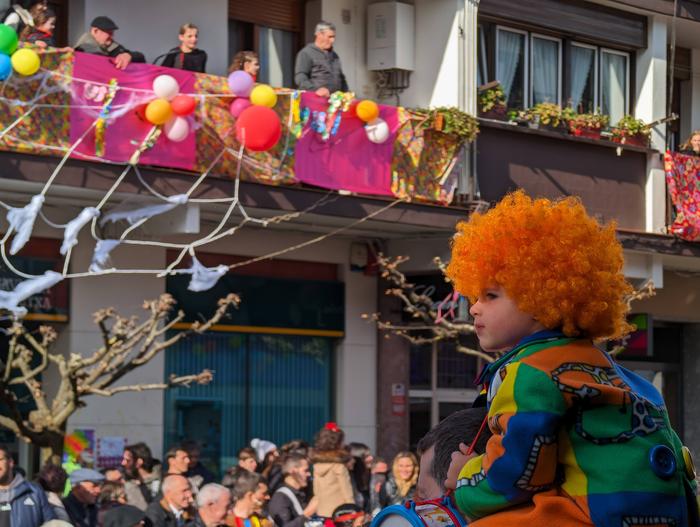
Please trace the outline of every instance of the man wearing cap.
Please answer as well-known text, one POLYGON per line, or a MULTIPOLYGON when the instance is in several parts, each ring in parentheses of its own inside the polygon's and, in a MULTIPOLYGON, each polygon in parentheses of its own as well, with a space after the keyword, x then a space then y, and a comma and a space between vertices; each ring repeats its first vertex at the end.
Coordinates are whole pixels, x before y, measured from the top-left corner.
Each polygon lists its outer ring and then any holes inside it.
POLYGON ((81 468, 74 471, 70 474, 70 480, 72 487, 70 494, 63 500, 64 505, 72 523, 77 527, 97 527, 98 523, 98 508, 96 504, 100 494, 101 486, 105 479, 102 474, 92 469, 86 468, 81 468))
POLYGON ((123 70, 132 62, 146 62, 142 53, 130 51, 114 40, 114 32, 119 29, 115 22, 107 16, 97 16, 90 24, 90 30, 82 35, 74 47, 75 51, 82 51, 88 53, 106 56, 114 58, 114 63, 117 68, 123 70))

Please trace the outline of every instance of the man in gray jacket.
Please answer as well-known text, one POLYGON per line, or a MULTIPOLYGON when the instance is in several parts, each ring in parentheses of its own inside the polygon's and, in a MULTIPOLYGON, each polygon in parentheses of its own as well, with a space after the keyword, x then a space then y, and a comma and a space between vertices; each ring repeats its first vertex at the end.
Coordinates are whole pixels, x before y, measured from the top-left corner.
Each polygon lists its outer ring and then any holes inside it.
POLYGON ((33 483, 26 481, 22 475, 14 472, 14 462, 9 452, 4 446, 0 446, 0 527, 38 527, 46 522, 55 518, 53 510, 49 504, 45 493, 39 486, 33 483))
POLYGON ((338 91, 348 91, 348 86, 342 68, 339 56, 333 49, 336 33, 335 27, 332 23, 320 21, 316 26, 314 42, 306 45, 297 55, 295 69, 295 83, 300 90, 314 91, 318 96, 329 97, 331 93, 338 91))

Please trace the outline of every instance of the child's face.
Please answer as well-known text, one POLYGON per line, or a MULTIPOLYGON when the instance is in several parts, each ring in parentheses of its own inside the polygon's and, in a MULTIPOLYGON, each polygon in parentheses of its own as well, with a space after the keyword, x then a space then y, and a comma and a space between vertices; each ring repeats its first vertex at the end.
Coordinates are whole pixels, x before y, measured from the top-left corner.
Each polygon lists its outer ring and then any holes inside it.
POLYGON ((55 27, 55 18, 51 17, 53 18, 50 18, 45 22, 36 29, 38 29, 46 33, 52 33, 55 27))
POLYGON ((474 326, 482 349, 489 352, 495 352, 507 350, 513 347, 523 338, 545 328, 530 315, 519 310, 514 301, 508 296, 503 288, 498 285, 484 290, 478 298, 477 302, 471 306, 470 313, 474 318, 474 326))

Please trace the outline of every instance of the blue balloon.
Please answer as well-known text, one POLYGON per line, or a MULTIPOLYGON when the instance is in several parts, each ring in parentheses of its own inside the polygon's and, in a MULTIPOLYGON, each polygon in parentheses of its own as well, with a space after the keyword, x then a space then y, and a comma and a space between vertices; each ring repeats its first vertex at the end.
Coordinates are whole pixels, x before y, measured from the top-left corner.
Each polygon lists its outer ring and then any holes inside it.
POLYGON ((0 81, 4 80, 8 78, 12 71, 12 66, 10 57, 8 55, 0 53, 0 81))

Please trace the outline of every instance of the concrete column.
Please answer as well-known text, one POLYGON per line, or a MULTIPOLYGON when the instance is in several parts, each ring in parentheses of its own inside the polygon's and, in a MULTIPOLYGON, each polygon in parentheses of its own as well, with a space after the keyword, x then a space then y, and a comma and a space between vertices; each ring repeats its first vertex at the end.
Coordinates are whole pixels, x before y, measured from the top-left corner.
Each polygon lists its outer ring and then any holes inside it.
POLYGON ((697 463, 700 455, 700 422, 697 418, 700 413, 700 400, 697 396, 697 380, 700 376, 700 324, 685 324, 683 330, 684 341, 683 345, 682 368, 683 398, 684 443, 689 447, 697 463))
MULTIPOLYGON (((378 345, 377 380, 378 384, 378 414, 379 420, 377 453, 389 461, 400 451, 409 449, 409 415, 410 407, 408 395, 410 376, 410 347, 407 341, 395 335, 390 335, 387 339, 380 333, 378 345), (392 385, 398 383, 403 384, 406 390, 405 415, 396 415, 392 406, 392 385)), ((400 301, 394 297, 388 296, 383 293, 389 285, 380 279, 379 286, 378 309, 383 319, 396 323, 400 322, 401 312, 400 301)))
MULTIPOLYGON (((662 16, 649 16, 648 23, 647 48, 638 53, 636 64, 636 107, 633 115, 649 123, 666 116, 667 74, 667 23, 662 16)), ((649 155, 647 164, 646 203, 646 230, 650 232, 659 232, 665 225, 666 190, 662 163, 657 155, 649 155)), ((665 148, 665 125, 659 125, 652 130, 651 147, 663 152, 665 148)))

